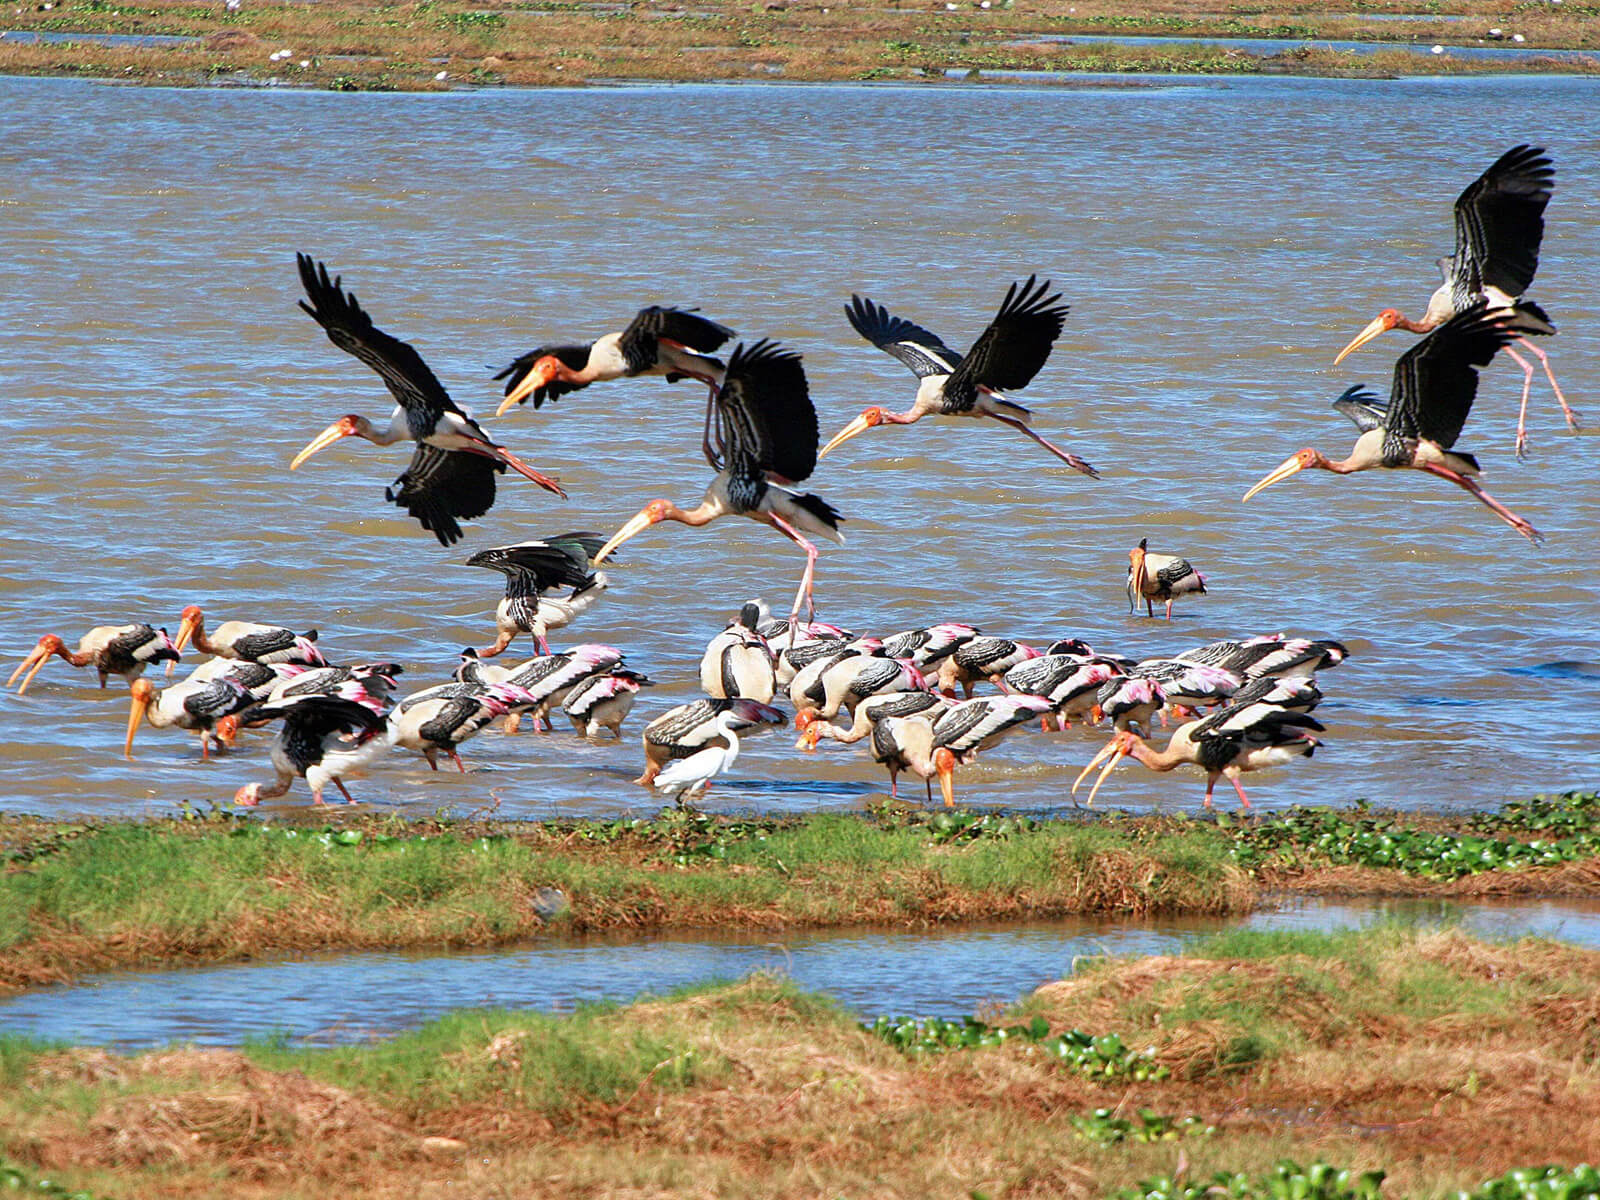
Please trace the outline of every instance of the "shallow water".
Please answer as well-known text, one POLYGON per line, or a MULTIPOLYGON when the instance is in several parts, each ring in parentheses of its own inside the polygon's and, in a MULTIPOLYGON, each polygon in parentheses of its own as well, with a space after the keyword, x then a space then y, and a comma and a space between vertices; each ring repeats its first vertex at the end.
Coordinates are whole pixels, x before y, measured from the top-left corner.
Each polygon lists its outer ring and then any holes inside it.
MULTIPOLYGON (((1103 481, 1082 479, 1009 431, 942 424, 875 431, 828 457, 810 484, 847 513, 849 546, 823 550, 819 616, 880 633, 947 619, 1042 642, 1068 634, 1139 656, 1266 630, 1342 638, 1354 657, 1326 680, 1327 747, 1313 760, 1254 779, 1257 804, 1376 802, 1469 808, 1596 779, 1600 648, 1590 552, 1600 500, 1591 482, 1600 442, 1567 434, 1541 381, 1531 411, 1536 460, 1520 468, 1510 455, 1520 374, 1507 362, 1490 370, 1461 446, 1484 460, 1490 489, 1550 535, 1536 550, 1455 489, 1421 476, 1295 479, 1241 506, 1249 484, 1307 441, 1343 455, 1355 431, 1327 407, 1352 382, 1386 388, 1398 334, 1332 368, 1335 351, 1384 304, 1420 310, 1451 239, 1450 201, 1506 144, 1535 139, 1552 149, 1560 174, 1535 295, 1563 329, 1550 349, 1570 399, 1600 428, 1595 83, 1570 77, 1483 80, 1154 80, 1070 88, 695 86, 410 95, 115 88, 65 80, 0 79, 0 238, 12 267, 0 292, 6 520, 0 539, 0 641, 14 663, 40 634, 146 618, 175 628, 181 607, 318 628, 338 660, 404 660, 417 687, 444 677, 460 645, 487 642, 501 577, 460 564, 479 548, 573 528, 611 531, 657 494, 693 504, 705 483, 697 389, 644 380, 608 385, 491 423, 506 444, 568 485, 567 503, 514 479, 461 545, 445 551, 382 498, 407 450, 331 449, 290 476, 292 455, 344 411, 388 412, 381 384, 298 312, 294 250, 325 256, 388 331, 414 341, 461 403, 493 411, 489 371, 536 343, 616 329, 643 302, 695 303, 750 337, 773 336, 803 349, 825 437, 869 403, 908 404, 911 375, 853 335, 840 310, 856 289, 966 346, 1016 277, 1050 275, 1074 307, 1055 357, 1025 393, 1043 433, 1099 465, 1103 481), (1127 550, 1144 536, 1195 561, 1212 590, 1163 624, 1126 613, 1127 550)), ((623 746, 492 732, 465 746, 466 777, 398 757, 352 788, 371 803, 417 813, 498 804, 503 815, 598 814, 656 806, 636 787, 640 719, 691 696, 700 648, 747 595, 792 596, 800 557, 769 529, 731 519, 710 530, 656 527, 624 547, 610 597, 571 633, 620 646, 662 685, 645 695, 623 746)), ((264 741, 202 765, 191 737, 145 729, 135 763, 120 757, 127 700, 53 661, 26 697, 0 697, 0 809, 125 815, 224 802, 241 783, 268 776, 264 741)), ((841 747, 798 758, 786 736, 755 740, 713 806, 780 812, 856 806, 882 793, 881 773, 841 747)), ((1019 736, 961 775, 958 793, 972 803, 1051 808, 1104 735, 1019 736)), ((1114 806, 1196 805, 1201 781, 1124 768, 1101 794, 1114 806)))
POLYGON ((497 1007, 568 1011, 579 1002, 628 999, 711 979, 739 977, 756 970, 782 971, 806 989, 829 993, 856 1014, 962 1015, 1015 1000, 1044 983, 1070 975, 1084 956, 1174 954, 1195 937, 1233 927, 1266 930, 1328 930, 1397 919, 1428 926, 1449 923, 1498 939, 1533 933, 1592 947, 1600 946, 1600 904, 1534 902, 1496 905, 1401 901, 1295 901, 1241 920, 1195 919, 1142 922, 1080 920, 1026 926, 804 934, 755 941, 747 936, 556 941, 497 951, 448 954, 359 953, 174 971, 111 973, 65 987, 38 990, 0 1001, 0 1027, 17 1034, 131 1050, 181 1041, 220 1046, 277 1034, 312 1043, 346 1043, 407 1029, 457 1007, 497 1007))

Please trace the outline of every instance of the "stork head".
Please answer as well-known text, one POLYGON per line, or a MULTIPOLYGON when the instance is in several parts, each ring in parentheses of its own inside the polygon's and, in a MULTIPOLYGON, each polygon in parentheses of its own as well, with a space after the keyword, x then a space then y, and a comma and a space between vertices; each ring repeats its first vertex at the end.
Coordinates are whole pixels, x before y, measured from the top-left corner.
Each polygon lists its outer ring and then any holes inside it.
POLYGON ((496 411, 496 417, 501 416, 512 407, 523 402, 533 393, 549 384, 557 375, 562 365, 559 359, 554 355, 545 355, 536 360, 529 371, 514 388, 507 393, 496 411))
POLYGON ((953 770, 957 760, 953 752, 943 746, 932 754, 932 762, 939 777, 942 796, 946 807, 954 807, 953 790, 953 770))
POLYGON ((1335 366, 1351 353, 1383 333, 1405 323, 1405 319, 1397 309, 1387 308, 1381 312, 1336 356, 1335 366))
POLYGON ((1131 613, 1136 611, 1137 600, 1142 591, 1146 577, 1145 570, 1145 561, 1147 554, 1147 539, 1142 538, 1138 546, 1130 551, 1130 566, 1127 584, 1127 590, 1131 613))
POLYGON ((1101 786, 1121 759, 1134 753, 1135 746, 1143 744, 1141 738, 1129 731, 1118 731, 1106 746, 1101 749, 1080 774, 1071 789, 1073 794, 1096 765, 1105 763, 1085 803, 1091 807, 1101 786))
POLYGON ((828 442, 819 453, 819 459, 844 442, 876 426, 888 422, 889 416, 882 407, 874 406, 867 408, 828 442))
POLYGON ((336 421, 316 437, 291 461, 290 470, 294 470, 306 460, 324 448, 345 437, 355 436, 372 440, 372 427, 367 418, 356 414, 347 414, 336 421))
POLYGON ((180 653, 191 640, 204 638, 204 617, 202 609, 196 605, 188 605, 181 613, 178 634, 174 644, 174 650, 180 653))
POLYGON ((214 734, 219 741, 231 749, 235 744, 240 725, 239 717, 235 714, 230 714, 217 721, 214 727, 214 734))
POLYGON ((55 635, 43 635, 35 647, 13 673, 6 683, 8 687, 26 670, 27 674, 18 690, 19 695, 25 693, 33 678, 49 657, 57 655, 70 660, 70 655, 62 639, 55 635))
POLYGON ((1313 468, 1329 469, 1330 461, 1317 450, 1307 447, 1297 452, 1254 485, 1242 498, 1247 501, 1267 487, 1284 480, 1304 469, 1313 468))
POLYGON ((824 719, 818 710, 802 710, 796 714, 794 727, 802 733, 796 744, 796 748, 810 751, 814 751, 822 738, 826 735, 830 722, 824 719))
POLYGON ((601 548, 592 561, 599 564, 620 545, 639 532, 663 520, 676 519, 680 511, 671 501, 658 499, 650 502, 611 537, 601 548))
POLYGON ((125 745, 125 758, 129 760, 133 759, 132 750, 135 734, 150 707, 154 703, 156 694, 154 686, 147 680, 140 678, 133 683, 130 690, 131 698, 131 706, 125 745))
POLYGON ((248 807, 258 805, 260 798, 261 786, 258 782, 240 786, 234 795, 233 800, 236 805, 248 807))

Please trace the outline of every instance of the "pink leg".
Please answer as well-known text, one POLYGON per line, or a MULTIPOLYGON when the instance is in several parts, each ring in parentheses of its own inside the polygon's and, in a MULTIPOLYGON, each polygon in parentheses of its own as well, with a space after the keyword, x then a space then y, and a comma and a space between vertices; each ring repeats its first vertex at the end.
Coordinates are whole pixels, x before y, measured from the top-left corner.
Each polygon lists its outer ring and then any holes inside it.
POLYGON ((537 650, 540 655, 547 656, 551 653, 548 641, 542 634, 535 633, 534 638, 537 650))
POLYGON ((1513 528, 1538 546, 1544 542, 1544 535, 1528 522, 1502 505, 1480 487, 1475 480, 1451 470, 1434 464, 1416 464, 1418 468, 1454 483, 1466 490, 1513 528))
POLYGON ((1217 776, 1213 775, 1208 778, 1208 782, 1203 804, 1203 808, 1210 810, 1213 805, 1212 795, 1217 776))
POLYGON ((357 802, 340 780, 334 778, 333 782, 340 792, 345 798, 347 802, 353 804, 357 802))
POLYGON ((1170 622, 1173 604, 1173 600, 1169 599, 1166 602, 1165 619, 1170 622))
POLYGON ((796 528, 775 513, 768 513, 773 525, 797 543, 806 553, 807 563, 794 603, 790 619, 792 629, 797 622, 802 601, 808 606, 808 621, 814 619, 815 613, 813 583, 818 551, 816 546, 802 535, 796 528))
POLYGON ((465 773, 465 768, 463 763, 455 749, 452 746, 448 751, 449 756, 458 768, 461 773, 465 773))
POLYGON ((1523 369, 1524 378, 1515 443, 1515 453, 1518 460, 1523 461, 1527 456, 1528 442, 1525 425, 1526 413, 1528 405, 1533 374, 1533 365, 1521 356, 1512 347, 1506 346, 1506 354, 1523 369))
POLYGON ((322 797, 322 792, 319 788, 312 791, 312 797, 314 805, 324 805, 325 803, 322 797))
POLYGON ((485 449, 478 452, 502 462, 541 487, 565 499, 567 495, 554 478, 546 476, 530 467, 517 457, 503 448, 483 443, 485 449))
POLYGON ((1520 338, 1519 342, 1540 361, 1557 399, 1561 406, 1569 428, 1575 432, 1581 429, 1581 425, 1575 413, 1567 403, 1561 390, 1554 377, 1549 365, 1547 354, 1537 345, 1525 338, 1520 338))
POLYGON ((987 415, 1018 430, 1044 447, 1074 469, 1085 475, 1096 479, 1101 478, 1094 468, 1086 461, 1077 456, 1064 451, 1036 433, 1021 420, 989 412, 987 415))
POLYGON ((1245 793, 1237 776, 1230 776, 1230 780, 1235 788, 1240 798, 1242 806, 1247 809, 1251 808, 1250 801, 1245 793))

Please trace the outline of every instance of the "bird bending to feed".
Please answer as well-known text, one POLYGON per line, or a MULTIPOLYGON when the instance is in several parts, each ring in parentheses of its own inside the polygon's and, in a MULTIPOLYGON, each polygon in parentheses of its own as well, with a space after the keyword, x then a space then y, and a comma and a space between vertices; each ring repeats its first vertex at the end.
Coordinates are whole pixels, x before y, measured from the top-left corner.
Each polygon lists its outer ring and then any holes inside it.
POLYGON ((669 764, 654 777, 652 784, 656 790, 682 807, 686 802, 704 794, 708 790, 712 779, 730 769, 738 757, 741 745, 736 731, 744 719, 735 710, 726 710, 717 715, 710 725, 718 741, 710 742, 697 752, 669 764))
MULTIPOLYGON (((1459 195, 1454 205, 1455 249, 1451 258, 1437 260, 1444 280, 1430 298, 1422 319, 1412 321, 1393 308, 1383 310, 1336 356, 1335 363, 1391 328, 1424 334, 1483 301, 1492 309, 1510 308, 1530 287, 1537 269, 1544 226, 1543 214, 1552 194, 1555 167, 1542 148, 1522 144, 1506 152, 1459 195)), ((1516 457, 1524 458, 1527 446, 1525 419, 1533 372, 1533 366, 1508 347, 1507 352, 1523 370, 1524 380, 1516 439, 1516 457)), ((1570 428, 1577 431, 1580 424, 1557 384, 1544 351, 1520 335, 1515 339, 1540 361, 1570 428)))
POLYGON ((920 716, 935 720, 952 706, 955 702, 938 693, 927 691, 878 692, 863 698, 855 708, 851 725, 843 729, 825 716, 819 709, 803 709, 795 715, 795 728, 802 732, 796 743, 796 749, 814 750, 822 739, 826 738, 846 744, 857 742, 868 736, 878 722, 885 719, 920 716))
POLYGON ((613 668, 609 674, 589 676, 568 692, 562 708, 578 734, 586 738, 597 737, 601 729, 609 729, 620 742, 622 723, 633 707, 637 693, 643 687, 653 686, 653 681, 644 675, 626 668, 613 668))
POLYGON ((1096 765, 1106 762, 1086 802, 1091 806, 1101 785, 1122 758, 1131 756, 1154 771, 1166 772, 1186 763, 1199 765, 1208 775, 1204 806, 1210 809, 1216 780, 1225 775, 1234 786, 1244 807, 1251 806, 1238 778, 1241 773, 1284 764, 1298 757, 1311 757, 1320 742, 1310 731, 1324 731, 1324 725, 1302 712, 1292 712, 1265 702, 1226 707, 1202 719, 1186 723, 1175 730, 1165 750, 1157 751, 1131 730, 1119 730, 1079 776, 1072 789, 1074 797, 1079 785, 1096 765))
POLYGON ((1496 351, 1526 333, 1540 334, 1552 331, 1534 306, 1519 303, 1515 308, 1488 310, 1481 304, 1446 321, 1402 355, 1395 366, 1390 400, 1386 407, 1376 395, 1353 386, 1333 404, 1362 431, 1349 457, 1333 461, 1312 448, 1303 449, 1268 474, 1245 494, 1244 500, 1306 468, 1320 468, 1344 475, 1372 468, 1411 467, 1445 479, 1467 491, 1518 532, 1538 545, 1544 537, 1536 528, 1491 497, 1473 478, 1481 472, 1475 457, 1451 450, 1470 412, 1476 394, 1479 368, 1488 364, 1496 351))
POLYGON ((530 633, 540 654, 549 654, 548 632, 568 626, 602 596, 609 583, 605 573, 589 571, 590 558, 605 541, 599 533, 576 532, 478 551, 465 564, 501 571, 505 577, 505 594, 495 610, 497 637, 493 644, 477 651, 483 658, 494 657, 505 650, 518 633, 530 633), (573 589, 564 598, 547 594, 562 586, 573 589))
POLYGON ((669 382, 691 377, 707 384, 713 395, 721 383, 725 364, 711 355, 735 335, 733 330, 699 314, 697 310, 652 306, 641 309, 625 329, 608 334, 591 343, 542 346, 522 355, 493 377, 505 381, 504 396, 495 416, 532 397, 535 408, 593 383, 648 374, 665 375, 669 382))
POLYGON ((322 449, 347 436, 359 437, 384 447, 411 438, 418 445, 407 469, 385 493, 386 499, 405 509, 447 547, 462 537, 458 520, 483 516, 495 502, 495 475, 510 467, 547 490, 566 498, 556 479, 537 472, 494 441, 470 415, 456 405, 414 347, 377 329, 354 295, 343 290, 340 277, 330 277, 326 265, 298 253, 297 264, 310 304, 300 300, 300 307, 323 327, 332 343, 377 372, 398 403, 386 427, 380 430, 366 417, 349 413, 324 430, 291 461, 291 470, 322 449))
POLYGON ((208 634, 202 609, 194 604, 185 608, 181 615, 176 647, 181 652, 192 640, 197 649, 220 658, 266 664, 294 664, 325 667, 326 661, 316 645, 318 633, 314 628, 300 635, 287 628, 242 621, 226 621, 208 634))
POLYGON ((788 720, 782 710, 751 700, 741 699, 700 699, 671 708, 647 724, 641 736, 646 759, 645 771, 634 783, 648 787, 669 762, 689 757, 708 745, 726 743, 716 725, 717 719, 727 712, 735 715, 734 728, 747 734, 786 725, 788 720))
POLYGON ((776 689, 773 658, 766 642, 756 630, 759 623, 759 608, 753 601, 743 606, 740 616, 708 643, 700 664, 701 689, 712 698, 750 698, 765 704, 771 701, 776 689))
POLYGON ((1004 397, 1004 390, 1024 388, 1042 369, 1061 330, 1068 306, 1057 303, 1060 293, 1050 294, 1051 282, 1036 283, 1036 276, 1010 286, 998 313, 963 358, 931 332, 903 318, 891 316, 883 306, 855 294, 845 312, 852 326, 868 341, 905 364, 920 380, 911 408, 900 414, 875 406, 866 409, 827 443, 822 455, 866 430, 882 424, 907 425, 932 415, 994 419, 1030 437, 1074 469, 1093 478, 1100 477, 1088 462, 1055 446, 1029 428, 1032 411, 1004 397))
POLYGON ((229 677, 207 680, 185 680, 159 691, 146 679, 136 679, 131 686, 131 706, 124 753, 126 759, 133 760, 132 750, 136 731, 145 719, 154 728, 176 727, 199 733, 203 761, 209 759, 211 741, 216 740, 212 731, 219 720, 229 715, 240 712, 254 704, 256 699, 247 687, 229 677))
POLYGON ((979 636, 964 642, 942 661, 937 672, 937 684, 940 690, 953 697, 955 684, 960 681, 966 698, 971 698, 974 685, 979 679, 986 679, 998 686, 1006 672, 1021 662, 1040 656, 1041 652, 1034 647, 1005 638, 994 636, 979 636))
POLYGON ((771 480, 798 483, 813 473, 817 458, 817 421, 799 354, 766 340, 735 347, 714 401, 717 450, 706 453, 709 464, 718 471, 699 505, 687 511, 662 498, 651 502, 612 536, 595 557, 597 564, 636 533, 665 520, 699 527, 725 515, 740 515, 776 528, 805 551, 807 562, 789 619, 793 625, 803 603, 814 613, 813 581, 818 550, 811 537, 825 538, 843 544, 840 513, 818 495, 798 493, 771 480))
POLYGON ((1050 701, 1034 696, 993 696, 964 701, 951 706, 933 721, 925 715, 902 718, 887 717, 874 725, 872 737, 873 757, 890 771, 892 797, 896 796, 897 773, 909 769, 927 782, 931 801, 931 777, 938 775, 945 807, 954 806, 953 771, 956 765, 972 761, 980 751, 992 747, 1010 732, 1046 715, 1051 709, 1050 701))
POLYGON ((164 628, 159 629, 147 624, 136 623, 117 626, 94 627, 80 637, 76 652, 68 651, 62 639, 54 634, 44 635, 6 682, 9 687, 26 671, 17 694, 24 694, 36 674, 52 656, 59 656, 74 667, 95 666, 101 689, 106 687, 109 675, 119 675, 130 683, 139 677, 150 663, 179 661, 180 652, 164 628))
POLYGON ((457 751, 459 745, 517 704, 533 703, 534 699, 524 688, 509 682, 484 684, 444 684, 405 697, 389 716, 390 739, 394 745, 421 751, 433 770, 438 771, 437 755, 442 749, 463 774, 465 767, 457 751))
POLYGON ((256 709, 252 715, 255 721, 282 719, 284 723, 272 750, 272 760, 277 779, 271 784, 253 783, 242 786, 234 795, 235 804, 252 807, 262 800, 286 795, 296 776, 306 778, 315 804, 323 804, 322 792, 331 781, 348 802, 355 803, 341 778, 366 766, 390 748, 386 717, 357 702, 331 696, 307 696, 282 706, 267 706, 256 709))
POLYGON ((1143 597, 1147 607, 1147 616, 1153 617, 1152 600, 1164 600, 1166 605, 1165 618, 1170 621, 1174 597, 1191 593, 1206 594, 1204 578, 1185 558, 1147 551, 1147 539, 1142 538, 1138 546, 1129 552, 1130 564, 1127 581, 1127 590, 1131 612, 1135 612, 1138 598, 1143 597))

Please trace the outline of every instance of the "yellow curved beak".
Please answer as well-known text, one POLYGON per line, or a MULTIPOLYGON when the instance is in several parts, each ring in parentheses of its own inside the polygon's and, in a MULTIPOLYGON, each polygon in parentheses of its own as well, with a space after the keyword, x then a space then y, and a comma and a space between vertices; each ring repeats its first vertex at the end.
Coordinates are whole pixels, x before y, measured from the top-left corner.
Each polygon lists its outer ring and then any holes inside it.
POLYGON ((290 470, 294 470, 306 460, 318 452, 342 438, 352 433, 343 421, 330 425, 309 444, 291 461, 290 470))
POLYGON ((1371 322, 1335 357, 1335 366, 1351 353, 1393 327, 1380 316, 1371 322))
POLYGON ((1298 455, 1292 456, 1257 483, 1244 495, 1243 500, 1247 501, 1267 487, 1287 479, 1301 470, 1304 466, 1298 455))
POLYGON ((839 445, 873 427, 875 423, 869 420, 866 415, 862 414, 853 420, 829 441, 818 454, 819 459, 825 456, 839 445))
POLYGON ((954 759, 952 755, 946 751, 935 755, 935 762, 938 772, 942 797, 945 807, 954 807, 953 790, 953 773, 954 759))
MULTIPOLYGON (((184 618, 180 624, 178 634, 174 643, 176 649, 180 654, 195 634, 200 626, 200 618, 184 618)), ((169 663, 169 675, 174 664, 169 663)))
POLYGON ((43 646, 37 646, 17 668, 7 682, 9 688, 26 669, 27 674, 18 690, 19 695, 24 694, 34 677, 52 654, 43 646))
POLYGON ((1114 752, 1103 768, 1100 775, 1085 802, 1086 806, 1092 807, 1096 796, 1101 787, 1122 758, 1127 757, 1130 753, 1128 746, 1120 741, 1114 744, 1114 752))
POLYGON ((496 417, 502 416, 510 409, 524 400, 539 388, 547 384, 552 376, 552 372, 540 369, 536 364, 505 397, 496 410, 496 417))
POLYGON ((656 523, 657 518, 647 509, 635 515, 603 545, 592 561, 598 563, 602 561, 623 543, 639 532, 656 523))
POLYGON ((1127 585, 1127 590, 1131 613, 1136 611, 1137 599, 1142 593, 1145 577, 1145 551, 1136 548, 1130 552, 1130 567, 1127 585))
POLYGON ((1078 788, 1087 776, 1109 755, 1114 752, 1118 744, 1116 737, 1101 748, 1086 766, 1077 778, 1071 788, 1071 793, 1075 795, 1078 788))
POLYGON ((128 723, 124 753, 125 759, 133 760, 132 750, 136 731, 145 717, 150 702, 143 694, 135 694, 132 699, 130 714, 128 723))

